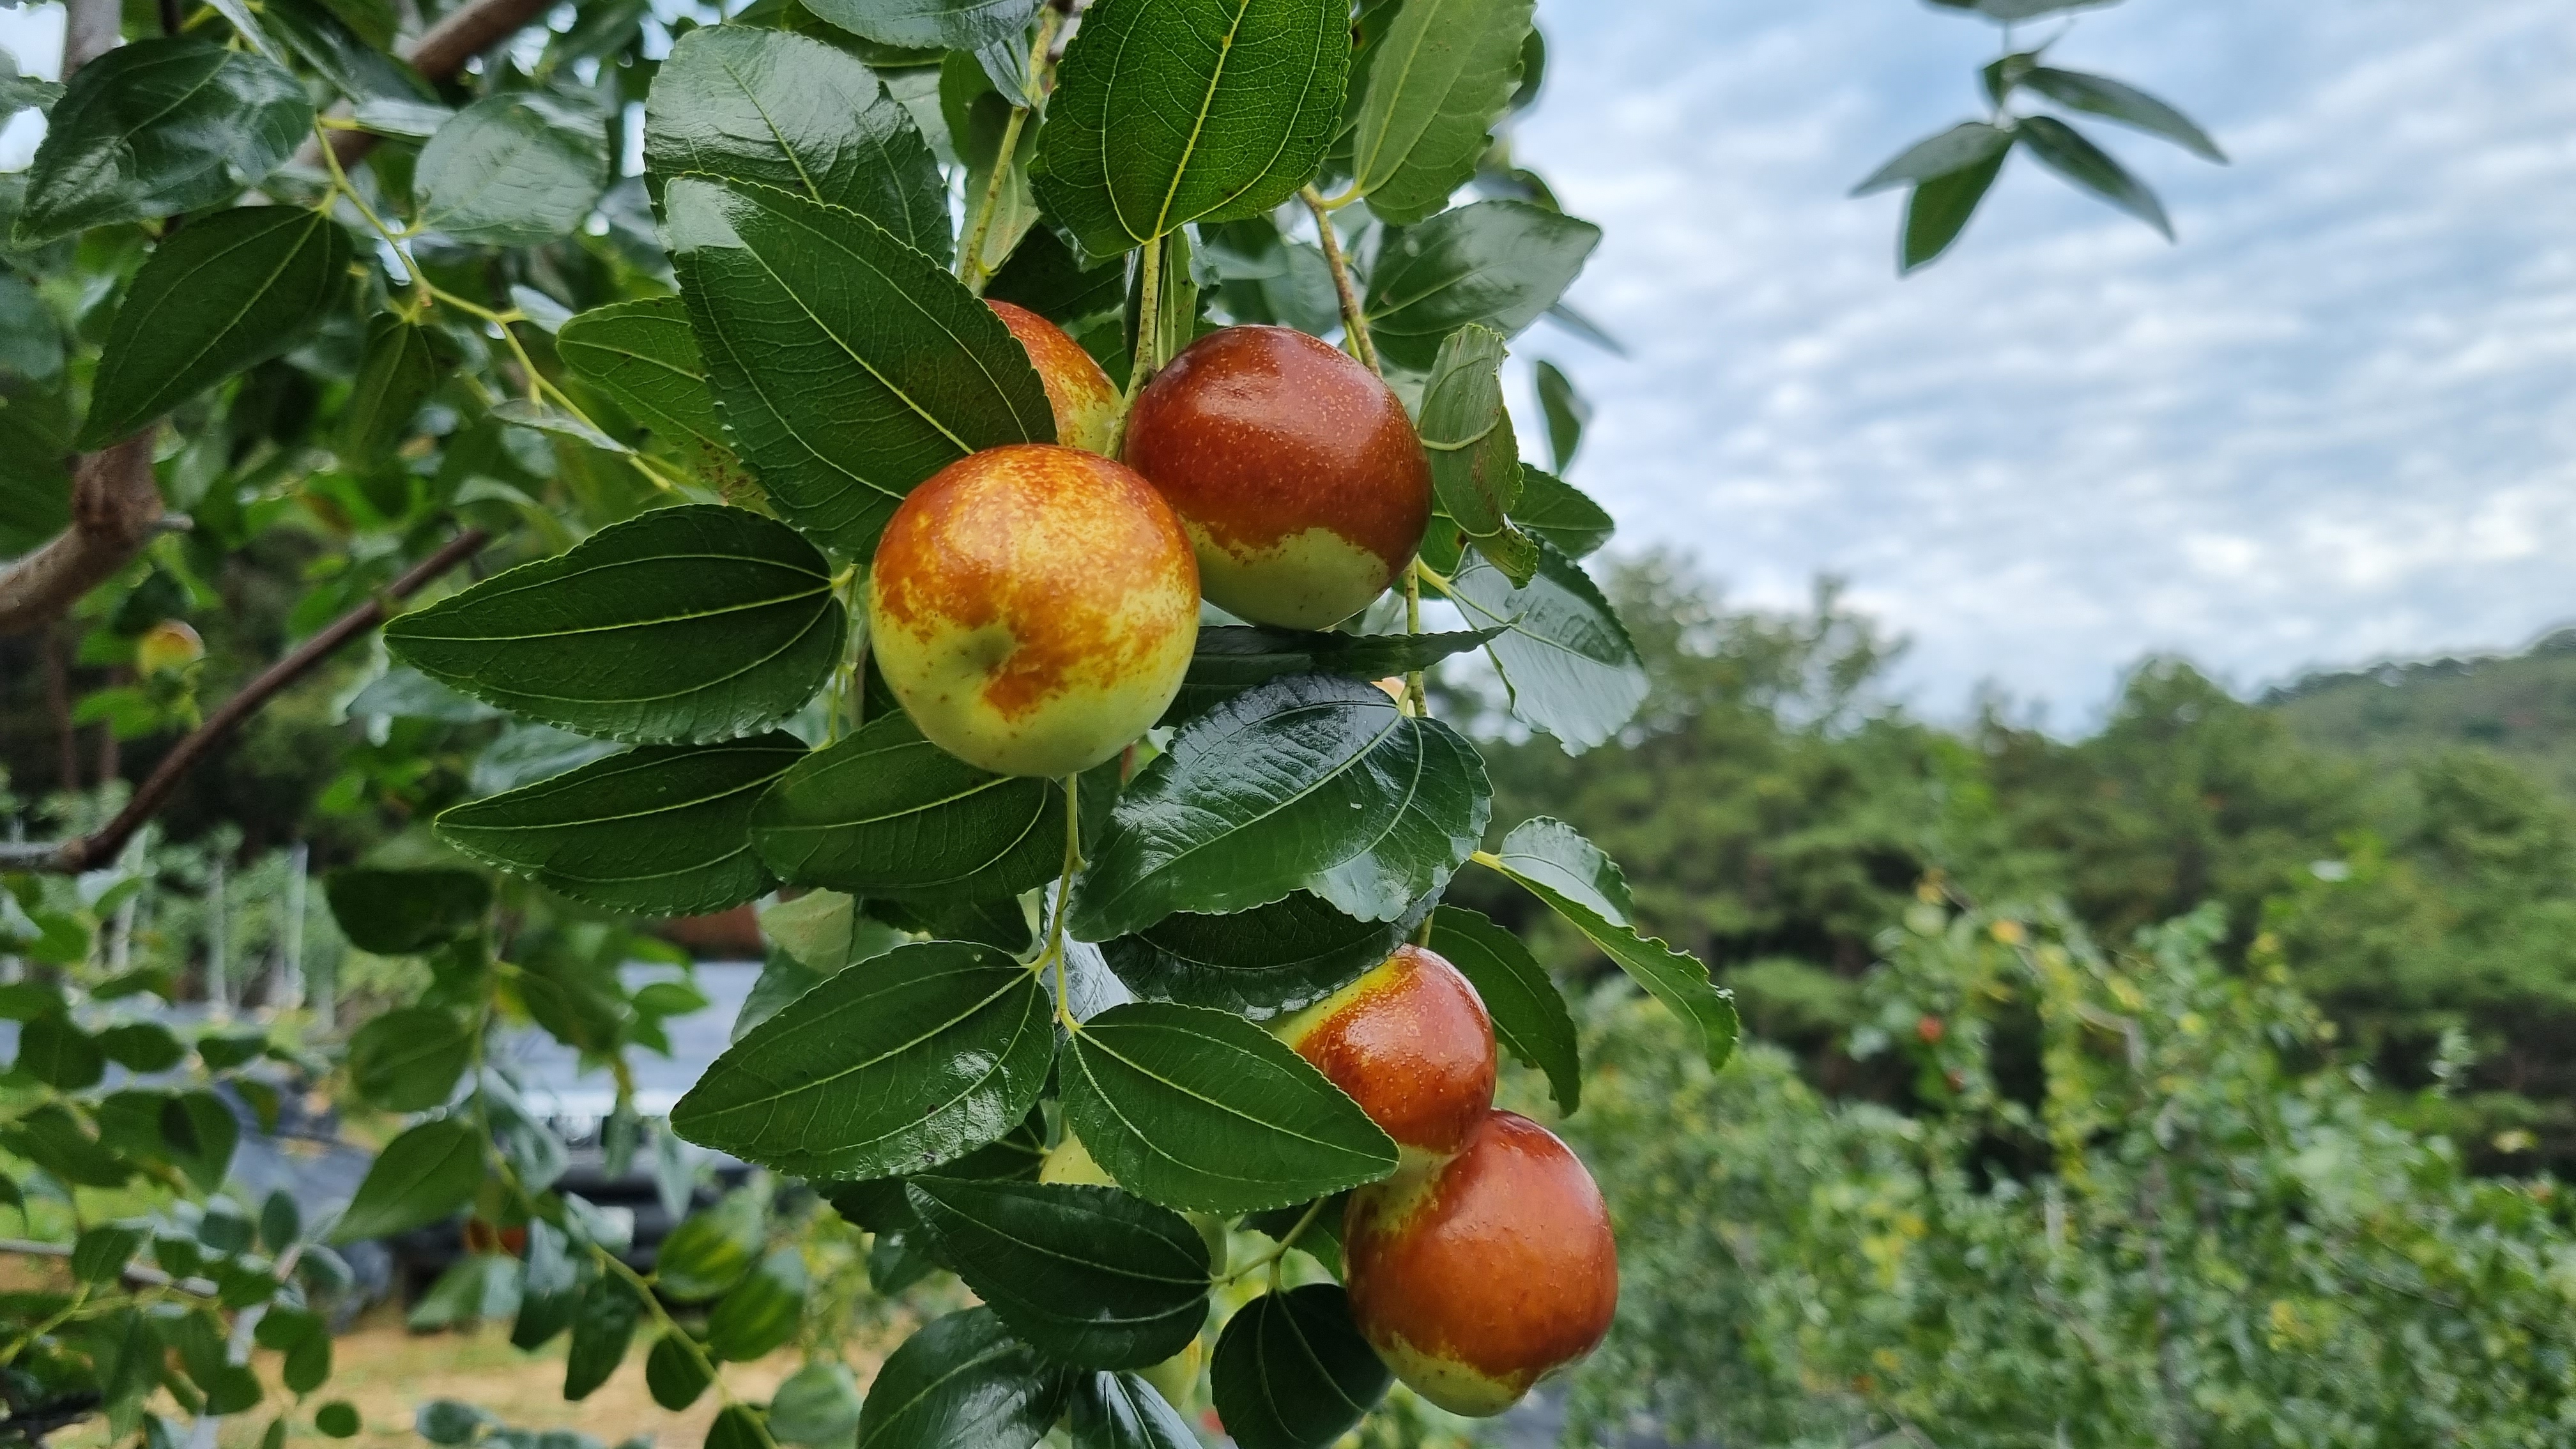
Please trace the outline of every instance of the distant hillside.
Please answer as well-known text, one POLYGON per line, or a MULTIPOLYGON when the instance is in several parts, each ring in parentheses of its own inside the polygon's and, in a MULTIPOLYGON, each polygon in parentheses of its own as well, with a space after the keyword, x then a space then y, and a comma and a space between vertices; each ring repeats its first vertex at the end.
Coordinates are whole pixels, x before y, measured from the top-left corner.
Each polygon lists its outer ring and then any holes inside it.
POLYGON ((2266 694, 2261 702, 2284 718, 2302 741, 2316 747, 2394 759, 2462 745, 2486 746, 2513 757, 2576 798, 2576 627, 2549 634, 2522 654, 2383 665, 2360 671, 2315 674, 2266 694))

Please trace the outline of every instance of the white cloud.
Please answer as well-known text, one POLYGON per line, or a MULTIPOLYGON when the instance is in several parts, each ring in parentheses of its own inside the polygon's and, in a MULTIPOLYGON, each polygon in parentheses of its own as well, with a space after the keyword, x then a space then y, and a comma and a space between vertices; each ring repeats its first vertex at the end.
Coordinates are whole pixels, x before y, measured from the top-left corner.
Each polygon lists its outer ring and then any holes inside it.
POLYGON ((2077 24, 2053 58, 2143 84, 2202 119, 2236 161, 2223 170, 2106 123, 2087 126, 2162 193, 2184 238, 2179 249, 2018 158, 1958 252, 1902 284, 1892 274, 1898 198, 1844 201, 1847 185, 1914 138, 1973 113, 1973 68, 1993 53, 1990 29, 1895 0, 1826 0, 1768 11, 1711 0, 1575 6, 1543 6, 1552 49, 1547 99, 1518 135, 1518 152, 1608 235, 1574 298, 1631 345, 1626 363, 1545 333, 1523 345, 1566 366, 1601 408, 1573 473, 1640 536, 1686 542, 1742 597, 1793 602, 1825 570, 1917 639, 1908 677, 1931 708, 1956 708, 1981 678, 2088 713, 2141 652, 2178 649, 2247 686, 2321 662, 2520 641, 2576 611, 2560 561, 2576 553, 2576 234, 2564 222, 2576 174, 2576 14, 2559 0, 2249 6, 2238 0, 2138 0, 2077 24))

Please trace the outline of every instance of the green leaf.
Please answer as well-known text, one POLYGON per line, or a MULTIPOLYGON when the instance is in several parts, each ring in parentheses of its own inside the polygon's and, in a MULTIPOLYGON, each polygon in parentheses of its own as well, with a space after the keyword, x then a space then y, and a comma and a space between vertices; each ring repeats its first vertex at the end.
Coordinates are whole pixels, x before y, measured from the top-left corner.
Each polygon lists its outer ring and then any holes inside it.
POLYGON ((414 173, 419 225, 462 242, 504 247, 537 246, 573 234, 587 219, 610 179, 605 121, 587 108, 545 92, 519 91, 485 96, 446 122, 421 150, 414 173))
POLYGON ((1144 1368, 1169 1358, 1193 1341, 1206 1320, 1210 1275, 1209 1245, 1194 1226, 1180 1215, 1112 1187, 915 1177, 907 1185, 911 1206, 942 1257, 1017 1337, 1060 1362, 1091 1369, 1144 1368))
POLYGON ((1529 584, 1516 588, 1498 567, 1475 555, 1465 559, 1446 590, 1472 625, 1504 628, 1488 648, 1507 685, 1514 713, 1577 751, 1605 742, 1632 718, 1649 691, 1649 678, 1632 642, 1609 604, 1582 569, 1552 547, 1542 543, 1538 570, 1529 584))
POLYGON ((1731 993, 1711 984, 1705 965, 1657 940, 1641 936, 1632 925, 1629 892, 1618 866, 1565 822, 1539 816, 1514 827, 1496 853, 1495 867, 1557 911, 1676 1016, 1701 1032, 1710 1068, 1722 1067, 1734 1048, 1739 1028, 1731 993))
POLYGON ((523 1351, 534 1351, 570 1327, 577 1310, 585 1272, 591 1269, 586 1256, 574 1258, 568 1233, 541 1219, 529 1222, 522 1295, 510 1337, 512 1346, 523 1351))
POLYGON ((2051 116, 2030 116, 2020 120, 2019 135, 2035 157, 2073 183, 2100 196, 2114 206, 2153 227, 2171 241, 2176 237, 2169 218, 2155 194, 2081 133, 2051 116))
POLYGON ((563 325, 556 338, 557 350, 568 368, 597 387, 648 428, 675 445, 694 441, 716 459, 728 456, 733 445, 720 420, 682 298, 669 296, 612 304, 578 314, 563 325))
POLYGON ((2227 158, 2203 129, 2169 104, 2147 93, 2110 78, 2037 65, 2021 73, 2020 83, 2072 109, 2101 116, 2165 138, 2212 162, 2225 164, 2227 158))
POLYGON ((712 1376, 684 1332, 671 1331, 657 1339, 647 1356, 645 1373, 649 1394, 659 1406, 673 1412, 684 1411, 697 1401, 712 1381, 712 1376))
POLYGON ((452 1449, 469 1444, 477 1433, 492 1420, 489 1414, 478 1406, 452 1399, 433 1399, 418 1405, 413 1418, 414 1429, 425 1441, 452 1449))
POLYGON ((109 1027, 96 1034, 97 1045, 108 1059, 132 1072, 157 1073, 174 1067, 184 1058, 186 1049, 167 1028, 153 1022, 128 1022, 109 1027))
POLYGON ((1198 1449, 1200 1441, 1186 1420, 1150 1383, 1133 1373, 1103 1373, 1084 1375, 1076 1383, 1070 1408, 1070 1449, 1198 1449))
POLYGON ((785 519, 848 558, 867 559, 888 517, 913 486, 962 455, 1004 443, 1054 441, 1052 414, 1027 353, 993 312, 935 263, 868 219, 779 191, 681 176, 665 188, 666 240, 686 294, 698 342, 733 436, 785 519))
POLYGON ((972 1446, 976 1449, 1026 1449, 1044 1435, 1062 1411, 1071 1384, 1066 1373, 1011 1336, 990 1308, 976 1308, 940 1317, 908 1339, 886 1359, 867 1395, 858 1426, 857 1449, 938 1449, 942 1446, 972 1446))
POLYGON ((1385 1393, 1393 1377, 1353 1323, 1345 1292, 1338 1284, 1320 1283, 1266 1295, 1243 1307, 1222 1331, 1211 1365, 1211 1388, 1216 1410, 1239 1449, 1322 1449, 1352 1428, 1385 1393))
POLYGON ((229 1105, 210 1091, 197 1090, 174 1094, 139 1091, 117 1092, 102 1103, 98 1114, 102 1140, 120 1152, 158 1159, 178 1168, 202 1192, 211 1193, 223 1183, 239 1138, 240 1126, 229 1105))
POLYGON ((1180 724, 1255 686, 1283 675, 1315 673, 1372 681, 1430 667, 1440 660, 1484 646, 1498 630, 1416 634, 1349 634, 1248 626, 1202 626, 1183 686, 1162 722, 1180 724))
POLYGON ((1188 224, 1260 216, 1287 199, 1316 172, 1337 126, 1350 59, 1349 10, 1345 0, 1103 0, 1087 12, 1063 59, 1041 142, 1035 180, 1041 202, 1094 257, 1114 256, 1188 224))
POLYGON ((489 884, 476 872, 450 869, 404 870, 354 867, 334 871, 325 879, 325 890, 336 924, 353 945, 379 955, 414 955, 477 929, 492 899, 489 884))
POLYGON ((1104 1011, 1071 1036, 1060 1071, 1066 1119, 1099 1164, 1126 1189, 1175 1209, 1239 1214, 1301 1201, 1385 1177, 1398 1163, 1394 1144, 1339 1088, 1265 1030, 1229 1013, 1162 1002, 1139 1002, 1104 1011))
POLYGON ((80 1232, 75 1241, 68 1265, 75 1281, 87 1285, 102 1285, 116 1283, 147 1235, 141 1228, 102 1223, 80 1232))
POLYGON ((1549 543, 1570 559, 1580 559, 1600 549, 1615 532, 1612 517, 1595 501, 1551 473, 1524 466, 1520 498, 1511 515, 1523 530, 1549 543))
POLYGON ((1111 970, 1139 997, 1211 1008, 1263 1020, 1314 1004, 1386 959, 1411 935, 1434 904, 1429 895, 1393 922, 1358 921, 1308 893, 1296 892, 1276 902, 1234 915, 1175 914, 1137 934, 1106 942, 1100 947, 1111 970))
POLYGON ((0 116, 10 116, 27 109, 49 110, 64 94, 64 86, 21 73, 14 56, 0 49, 0 116))
POLYGON ((737 1284, 750 1269, 763 1241, 763 1220, 759 1200, 749 1192, 738 1191, 689 1216, 664 1240, 656 1259, 656 1285, 663 1294, 680 1303, 715 1299, 737 1284))
POLYGON ((684 1138, 800 1177, 849 1179, 925 1170, 962 1156, 1015 1128, 1037 1098, 1055 1051, 1045 995, 1032 974, 998 950, 960 943, 934 942, 901 947, 861 970, 844 971, 811 991, 728 1048, 672 1110, 671 1127, 684 1138))
POLYGON ((1517 442, 1502 394, 1499 372, 1507 354, 1502 334, 1477 322, 1450 333, 1440 344, 1419 407, 1418 427, 1430 462, 1436 500, 1442 513, 1470 538, 1482 539, 1503 533, 1518 502, 1522 476, 1517 442))
POLYGON ((535 880, 571 899, 623 913, 668 916, 703 915, 742 904, 769 891, 776 881, 754 854, 748 826, 764 791, 807 754, 802 742, 782 732, 710 745, 641 747, 537 784, 452 808, 437 817, 436 835, 460 851, 495 867, 535 880))
POLYGON ((1078 939, 1099 941, 1138 931, 1177 911, 1225 913, 1271 903, 1301 888, 1364 920, 1392 919, 1445 882, 1481 838, 1490 814, 1490 787, 1474 747, 1441 722, 1408 717, 1376 686, 1320 674, 1273 679, 1187 724, 1119 799, 1104 837, 1075 888, 1069 923, 1078 939))
POLYGON ((1462 326, 1477 322, 1514 336, 1554 306, 1581 270, 1602 235, 1594 225, 1525 202, 1490 199, 1443 213, 1423 224, 1388 232, 1370 276, 1364 310, 1373 339, 1389 365, 1417 371, 1431 368, 1444 338, 1462 326))
POLYGON ((807 0, 806 8, 832 24, 879 44, 917 49, 971 51, 990 44, 1023 36, 1034 17, 1039 0, 807 0))
POLYGON ((78 445, 87 450, 121 438, 233 374, 287 351, 339 303, 353 254, 348 234, 325 215, 298 207, 242 207, 199 219, 161 242, 136 276, 116 314, 99 367, 78 445))
POLYGON ((412 68, 390 56, 317 0, 261 0, 259 18, 284 39, 290 48, 353 102, 377 99, 418 102, 433 100, 435 93, 412 68))
POLYGON ((473 1032, 448 1009, 416 1005, 393 1010, 364 1023, 350 1039, 348 1063, 352 1084, 363 1099, 390 1112, 417 1112, 444 1106, 453 1096, 455 1087, 470 1059, 474 1043, 473 1032))
POLYGON ((915 249, 944 264, 953 250, 947 191, 930 148, 908 113, 861 60, 816 38, 744 25, 693 30, 679 39, 653 79, 644 122, 646 162, 659 178, 692 174, 785 190, 865 216, 915 249))
POLYGON ((21 1028, 13 1070, 40 1083, 65 1091, 78 1091, 96 1085, 104 1075, 107 1060, 97 1041, 65 1016, 48 1014, 27 1023, 21 1028))
POLYGON ((519 566, 385 627, 385 642, 398 659, 454 688, 520 715, 586 733, 645 743, 718 740, 765 728, 795 713, 822 686, 841 657, 847 626, 826 559, 792 529, 746 510, 711 505, 658 509, 601 530, 564 555, 519 566))
POLYGON ((392 1140, 370 1167, 348 1208, 332 1229, 329 1241, 338 1244, 386 1236, 446 1219, 467 1206, 483 1177, 483 1140, 471 1123, 453 1118, 417 1124, 392 1140))
POLYGON ((1901 236, 1900 273, 1908 273, 1936 259, 1959 237, 2009 157, 2008 147, 1996 150, 1982 162, 1920 182, 1908 200, 1901 236))
POLYGON ((2013 132, 1984 122, 1966 122, 1913 145, 1859 183, 1850 194, 1857 198, 1908 184, 1918 184, 1971 171, 1997 161, 2011 148, 2013 132))
POLYGON ((1057 875, 1065 852, 1063 787, 1051 780, 987 774, 929 744, 899 711, 879 717, 845 740, 809 756, 786 773, 752 814, 751 839, 766 863, 785 881, 868 896, 987 899, 1014 896, 1057 875))
POLYGON ((1542 411, 1553 469, 1558 473, 1565 472, 1577 452, 1583 432, 1593 416, 1592 405, 1575 388, 1567 376, 1550 361, 1538 361, 1534 368, 1535 389, 1542 411))
POLYGON ((1475 988, 1492 1021, 1498 1041, 1522 1064, 1543 1071, 1560 1113, 1571 1115, 1579 1109, 1581 1080, 1578 1039, 1572 1018, 1554 981, 1515 935, 1474 910, 1443 906, 1433 918, 1428 948, 1455 966, 1475 988))
POLYGON ((795 1337, 802 1316, 809 1282, 801 1249, 791 1246, 770 1253, 753 1272, 719 1299, 708 1318, 708 1352, 719 1361, 745 1362, 765 1356, 795 1337))
POLYGON ((1125 266, 1118 258, 1086 268, 1050 226, 1034 229, 989 283, 984 294, 990 299, 1014 303, 1065 326, 1109 312, 1122 306, 1126 290, 1125 266))
POLYGON ((862 1399, 851 1371, 840 1362, 815 1361, 806 1364, 777 1387, 768 1407, 768 1428, 777 1440, 814 1449, 832 1449, 851 1440, 862 1413, 862 1399))
POLYGON ((15 241, 24 249, 97 226, 169 216, 210 206, 263 179, 312 134, 313 110, 300 81, 270 59, 192 38, 148 38, 115 48, 79 69, 50 113, 45 137, 34 156, 15 226, 15 241))
POLYGON ((457 347, 444 333, 389 312, 379 314, 371 323, 360 368, 343 412, 339 450, 352 463, 380 461, 408 436, 409 425, 419 409, 460 359, 457 347))
POLYGON ((1472 177, 1491 143, 1490 129, 1512 100, 1521 79, 1535 0, 1406 0, 1377 45, 1357 113, 1351 152, 1355 189, 1367 197, 1371 212, 1393 225, 1409 225, 1445 209, 1452 194, 1472 177))
MULTIPOLYGON (((46 1103, 20 1117, 14 1124, 0 1128, 0 1147, 30 1161, 68 1186, 121 1187, 133 1174, 133 1169, 81 1126, 68 1109, 57 1103, 46 1103)), ((118 1096, 155 1096, 159 1094, 122 1094, 118 1096)))
POLYGON ((356 1408, 344 1400, 333 1400, 320 1405, 315 1412, 315 1427, 327 1437, 345 1439, 356 1436, 362 1428, 362 1420, 356 1408))
POLYGON ((576 1310, 565 1365, 563 1395, 566 1400, 580 1401, 606 1382, 622 1363, 643 1308, 635 1289, 620 1275, 604 1271, 590 1281, 576 1310))

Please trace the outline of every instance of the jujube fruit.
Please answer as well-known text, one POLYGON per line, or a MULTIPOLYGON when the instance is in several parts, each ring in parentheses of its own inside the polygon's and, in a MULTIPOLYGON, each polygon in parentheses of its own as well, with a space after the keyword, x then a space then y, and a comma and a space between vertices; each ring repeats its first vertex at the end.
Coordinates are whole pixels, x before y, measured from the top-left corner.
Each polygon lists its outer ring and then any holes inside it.
POLYGON ((1447 960, 1424 948, 1407 943, 1384 962, 1321 1002, 1280 1020, 1272 1030, 1344 1091, 1398 1144, 1408 1159, 1444 1157, 1457 1151, 1492 1102, 1497 1070, 1496 1043, 1490 1017, 1470 982, 1447 960))
POLYGON ((1363 365, 1318 339, 1286 327, 1240 325, 1209 334, 1188 346, 1138 394, 1128 420, 1122 456, 1169 499, 1196 549, 1204 592, 1212 603, 1252 623, 1322 630, 1366 607, 1410 562, 1427 527, 1433 498, 1429 466, 1414 427, 1394 392, 1363 365))
POLYGON ((1597 1186, 1575 1155, 1543 1127, 1519 1115, 1493 1110, 1478 1121, 1458 1155, 1426 1172, 1408 1172, 1354 1192, 1347 1211, 1343 1247, 1351 1309, 1358 1327, 1396 1375, 1424 1397, 1456 1414, 1495 1415, 1517 1402, 1542 1375, 1590 1353, 1609 1329, 1617 1299, 1617 1265, 1609 1215, 1597 1186))
POLYGON ((1040 379, 1050 406, 1059 444, 1106 455, 1116 445, 1121 401, 1118 391, 1097 361, 1079 344, 1047 318, 1011 303, 988 299, 987 304, 1021 344, 1040 379))
POLYGON ((1106 761, 1151 726, 1174 698, 1191 658, 1198 626, 1197 574, 1188 543, 1170 509, 1144 480, 1111 459, 1059 445, 1021 444, 981 451, 948 466, 910 493, 889 522, 874 557, 868 608, 872 648, 886 682, 926 738, 971 764, 1006 775, 1063 776, 1106 761))

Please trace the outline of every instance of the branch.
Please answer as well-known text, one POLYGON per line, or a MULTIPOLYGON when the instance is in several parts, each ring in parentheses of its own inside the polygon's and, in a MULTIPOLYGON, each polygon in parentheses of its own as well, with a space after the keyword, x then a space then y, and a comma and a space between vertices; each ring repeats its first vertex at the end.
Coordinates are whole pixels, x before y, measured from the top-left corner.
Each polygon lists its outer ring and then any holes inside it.
POLYGON ((219 707, 165 756, 114 819, 93 834, 60 843, 0 843, 0 868, 73 874, 97 868, 116 857, 135 833, 164 804, 185 775, 267 701, 303 677, 339 647, 383 621, 387 601, 406 599, 480 550, 490 537, 483 529, 470 528, 396 579, 375 599, 349 611, 267 669, 219 707))

